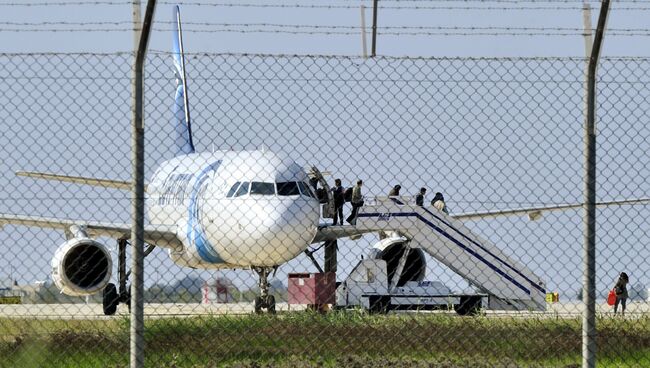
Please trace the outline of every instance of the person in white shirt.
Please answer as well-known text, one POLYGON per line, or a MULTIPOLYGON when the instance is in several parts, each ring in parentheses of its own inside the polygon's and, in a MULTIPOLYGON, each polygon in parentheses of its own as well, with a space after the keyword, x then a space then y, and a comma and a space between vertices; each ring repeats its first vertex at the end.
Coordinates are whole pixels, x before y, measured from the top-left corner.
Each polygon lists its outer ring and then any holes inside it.
POLYGON ((352 208, 352 212, 346 221, 351 224, 356 224, 356 218, 360 207, 363 206, 364 201, 363 200, 363 196, 361 190, 362 184, 363 184, 362 180, 358 180, 356 185, 352 189, 351 202, 352 208))

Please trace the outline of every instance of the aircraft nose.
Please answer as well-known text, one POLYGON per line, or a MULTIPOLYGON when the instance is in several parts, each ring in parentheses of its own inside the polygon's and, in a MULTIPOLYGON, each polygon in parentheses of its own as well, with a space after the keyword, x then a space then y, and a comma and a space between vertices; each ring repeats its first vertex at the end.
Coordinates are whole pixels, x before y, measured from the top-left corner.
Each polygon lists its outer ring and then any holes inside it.
POLYGON ((317 202, 300 199, 282 199, 265 204, 257 214, 256 228, 249 233, 258 235, 254 241, 253 247, 258 249, 250 254, 255 254, 257 259, 253 264, 266 265, 274 265, 286 262, 301 253, 308 245, 315 235, 317 229, 319 214, 317 202))
POLYGON ((307 201, 289 201, 281 201, 281 203, 276 209, 271 211, 274 213, 271 229, 269 229, 269 233, 274 235, 280 241, 290 241, 297 242, 304 244, 312 239, 315 234, 316 228, 318 224, 318 208, 314 206, 307 201))

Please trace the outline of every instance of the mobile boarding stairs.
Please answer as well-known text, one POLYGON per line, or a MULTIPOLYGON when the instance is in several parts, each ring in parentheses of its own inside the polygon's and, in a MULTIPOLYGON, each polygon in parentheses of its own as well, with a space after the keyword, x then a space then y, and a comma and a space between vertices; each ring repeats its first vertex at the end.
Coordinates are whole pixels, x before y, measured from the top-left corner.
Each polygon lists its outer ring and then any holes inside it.
MULTIPOLYGON (((369 200, 360 208, 355 227, 357 232, 382 232, 405 238, 408 248, 413 249, 419 248, 470 282, 488 301, 482 305, 488 309, 505 310, 541 311, 546 309, 545 293, 545 283, 528 268, 507 255, 494 244, 471 231, 460 221, 434 208, 421 207, 407 202, 403 197, 378 197, 369 200)), ((401 258, 399 268, 403 268, 405 260, 401 258)), ((395 289, 388 285, 388 292, 395 289)))

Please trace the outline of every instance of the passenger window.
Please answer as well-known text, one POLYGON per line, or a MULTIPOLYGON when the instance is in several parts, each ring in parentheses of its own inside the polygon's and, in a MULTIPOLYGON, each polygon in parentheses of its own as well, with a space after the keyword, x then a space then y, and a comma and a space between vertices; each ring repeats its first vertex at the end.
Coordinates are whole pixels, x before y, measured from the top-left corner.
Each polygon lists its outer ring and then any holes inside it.
POLYGON ((308 184, 302 182, 298 182, 298 184, 303 195, 314 198, 316 198, 316 197, 311 190, 311 189, 308 184))
POLYGON ((251 186, 251 190, 250 194, 253 195, 275 195, 275 184, 273 183, 257 182, 252 182, 251 186))
POLYGON ((298 184, 295 182, 278 182, 277 185, 278 195, 283 196, 287 196, 300 195, 300 193, 298 188, 298 184))
POLYGON ((249 189, 249 182, 243 182, 235 194, 235 197, 238 197, 243 196, 247 194, 249 189))
POLYGON ((241 183, 242 182, 236 182, 230 189, 225 197, 228 198, 232 197, 241 183))

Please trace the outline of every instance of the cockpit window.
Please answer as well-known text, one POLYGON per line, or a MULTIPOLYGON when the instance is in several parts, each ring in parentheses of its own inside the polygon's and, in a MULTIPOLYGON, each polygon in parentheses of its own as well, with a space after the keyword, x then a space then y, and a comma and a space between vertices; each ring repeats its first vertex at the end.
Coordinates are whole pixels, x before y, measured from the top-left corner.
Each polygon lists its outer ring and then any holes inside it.
POLYGON ((235 194, 235 197, 238 197, 246 195, 248 192, 250 182, 243 182, 235 194))
POLYGON ((277 185, 278 195, 283 196, 288 196, 299 195, 300 193, 298 188, 298 184, 295 182, 278 182, 277 185))
POLYGON ((251 190, 250 194, 253 195, 275 195, 275 184, 273 183, 259 182, 252 182, 251 186, 251 190))
POLYGON ((303 195, 314 198, 316 198, 316 197, 309 187, 309 185, 305 183, 301 182, 298 182, 298 184, 303 195))
POLYGON ((227 194, 226 197, 228 198, 232 197, 241 183, 242 182, 236 182, 230 189, 227 194))

